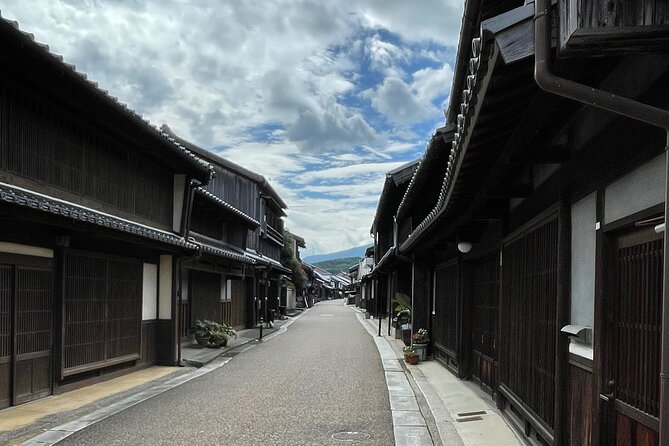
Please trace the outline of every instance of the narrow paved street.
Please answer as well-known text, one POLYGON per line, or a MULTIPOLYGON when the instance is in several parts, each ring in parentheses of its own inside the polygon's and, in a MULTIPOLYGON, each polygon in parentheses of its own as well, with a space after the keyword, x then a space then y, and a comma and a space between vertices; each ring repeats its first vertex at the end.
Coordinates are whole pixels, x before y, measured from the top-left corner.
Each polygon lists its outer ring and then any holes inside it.
POLYGON ((321 302, 294 323, 286 332, 234 357, 228 364, 210 373, 135 406, 75 434, 61 443, 76 445, 126 444, 269 445, 310 445, 347 444, 331 437, 337 432, 358 431, 369 433, 370 437, 363 445, 394 445, 392 421, 386 384, 379 355, 372 339, 357 320, 353 311, 338 301, 321 302))

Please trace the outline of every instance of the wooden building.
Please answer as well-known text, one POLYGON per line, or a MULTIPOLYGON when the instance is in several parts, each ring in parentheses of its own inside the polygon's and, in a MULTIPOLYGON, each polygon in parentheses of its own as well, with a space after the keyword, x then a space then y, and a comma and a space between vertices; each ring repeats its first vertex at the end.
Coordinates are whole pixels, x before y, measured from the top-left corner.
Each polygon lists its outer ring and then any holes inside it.
POLYGON ((370 311, 378 317, 387 314, 387 309, 394 308, 392 304, 395 294, 399 292, 410 295, 412 283, 411 267, 404 259, 398 256, 398 236, 399 230, 395 216, 395 212, 400 203, 419 164, 419 159, 401 166, 387 173, 384 184, 370 232, 374 239, 374 269, 371 274, 374 279, 374 290, 372 294, 374 298, 370 300, 370 311))
POLYGON ((207 184, 197 188, 190 211, 190 239, 201 246, 201 256, 181 263, 183 268, 180 304, 181 310, 181 339, 192 341, 191 337, 195 321, 205 319, 223 322, 236 329, 250 328, 259 322, 261 314, 266 321, 270 309, 278 313, 280 303, 276 301, 281 295, 281 275, 291 271, 280 264, 280 255, 283 244, 283 220, 285 204, 262 176, 200 147, 176 135, 165 124, 161 129, 177 142, 190 150, 205 162, 213 166, 214 176, 207 184))
POLYGON ((177 361, 177 293, 180 261, 195 254, 198 246, 187 239, 189 205, 196 184, 206 184, 211 174, 209 166, 172 141, 57 56, 18 29, 18 24, 0 19, 0 171, 0 408, 22 403, 156 363, 174 365, 177 361))
POLYGON ((182 262, 180 306, 180 318, 181 338, 190 340, 196 320, 211 320, 225 323, 236 329, 243 329, 253 325, 253 265, 257 262, 245 254, 248 235, 260 226, 259 220, 255 219, 258 196, 257 182, 247 176, 241 175, 245 170, 214 154, 174 134, 166 124, 160 128, 172 138, 196 154, 204 161, 213 166, 214 176, 207 185, 197 187, 190 210, 190 228, 189 237, 201 247, 201 254, 195 258, 182 262))
MULTIPOLYGON (((490 392, 500 409, 530 443, 565 445, 669 445, 669 309, 664 232, 667 179, 667 130, 669 126, 669 6, 666 1, 591 2, 467 0, 446 124, 435 133, 401 203, 375 220, 377 251, 383 255, 394 244, 397 257, 412 266, 408 284, 397 287, 410 291, 414 301, 414 327, 427 325, 431 333, 433 357, 462 378, 473 379, 490 392)), ((379 209, 394 204, 383 193, 379 209)))

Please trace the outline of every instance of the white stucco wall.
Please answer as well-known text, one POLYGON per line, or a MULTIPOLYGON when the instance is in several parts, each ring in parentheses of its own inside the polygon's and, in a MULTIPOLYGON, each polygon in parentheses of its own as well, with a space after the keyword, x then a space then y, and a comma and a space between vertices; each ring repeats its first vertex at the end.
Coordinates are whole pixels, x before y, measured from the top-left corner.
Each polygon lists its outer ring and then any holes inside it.
POLYGON ((594 313, 595 273, 596 239, 596 192, 572 204, 571 215, 571 257, 571 323, 593 327, 594 313))
POLYGON ((160 255, 159 280, 159 319, 172 319, 172 256, 166 255, 160 255))
POLYGON ((143 280, 142 303, 142 320, 152 320, 157 318, 158 302, 158 265, 155 264, 143 263, 143 280))
POLYGON ((605 192, 605 199, 604 222, 608 224, 634 213, 664 202, 665 186, 665 155, 663 154, 645 164, 606 187, 605 192))

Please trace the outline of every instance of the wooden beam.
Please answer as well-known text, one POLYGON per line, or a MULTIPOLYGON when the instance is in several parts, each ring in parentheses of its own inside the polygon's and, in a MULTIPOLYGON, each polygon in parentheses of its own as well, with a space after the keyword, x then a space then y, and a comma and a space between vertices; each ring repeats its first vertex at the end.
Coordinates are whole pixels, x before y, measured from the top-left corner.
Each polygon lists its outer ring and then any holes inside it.
POLYGON ((493 199, 503 199, 522 198, 526 198, 532 196, 533 188, 529 185, 520 184, 518 185, 510 186, 503 189, 498 189, 487 191, 483 194, 486 200, 493 199))
POLYGON ((522 155, 518 156, 510 157, 508 161, 509 165, 526 165, 549 164, 562 164, 569 161, 571 157, 570 151, 568 149, 565 145, 551 145, 538 149, 530 149, 530 151, 522 155))

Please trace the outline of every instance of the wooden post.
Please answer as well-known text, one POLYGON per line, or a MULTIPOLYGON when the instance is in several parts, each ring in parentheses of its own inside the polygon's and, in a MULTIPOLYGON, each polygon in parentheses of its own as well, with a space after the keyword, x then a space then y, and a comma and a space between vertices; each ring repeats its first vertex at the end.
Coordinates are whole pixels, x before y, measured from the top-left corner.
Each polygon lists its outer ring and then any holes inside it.
POLYGON ((389 336, 391 335, 392 313, 392 300, 391 296, 392 292, 392 279, 393 275, 389 273, 387 276, 387 306, 388 322, 388 326, 387 335, 389 336))
POLYGON ((595 281, 593 341, 594 354, 593 361, 592 422, 590 436, 592 446, 599 446, 602 433, 604 419, 601 409, 600 392, 604 391, 606 377, 604 364, 605 344, 605 308, 604 283, 605 279, 604 236, 601 226, 604 215, 604 190, 597 191, 596 204, 596 222, 600 224, 600 229, 596 229, 595 256, 595 281))
POLYGON ((53 266, 54 276, 54 286, 53 299, 54 311, 53 315, 54 327, 52 352, 53 364, 52 386, 55 387, 57 383, 62 379, 62 373, 64 366, 64 342, 65 320, 64 313, 66 280, 65 273, 65 267, 66 253, 71 239, 67 236, 56 237, 56 248, 54 251, 54 262, 53 266))
MULTIPOLYGON (((669 445, 669 238, 665 229, 663 251, 663 273, 664 277, 663 288, 662 321, 661 347, 660 380, 660 418, 659 441, 660 445, 669 445)), ((669 130, 667 136, 665 182, 665 210, 664 214, 665 227, 668 222, 669 210, 669 130)))
POLYGON ((571 260, 571 208, 568 194, 563 193, 560 200, 558 243, 558 277, 556 309, 555 383, 554 438, 554 445, 568 444, 566 433, 568 429, 568 416, 569 362, 569 339, 560 332, 561 328, 570 323, 570 310, 571 290, 570 286, 571 260))

